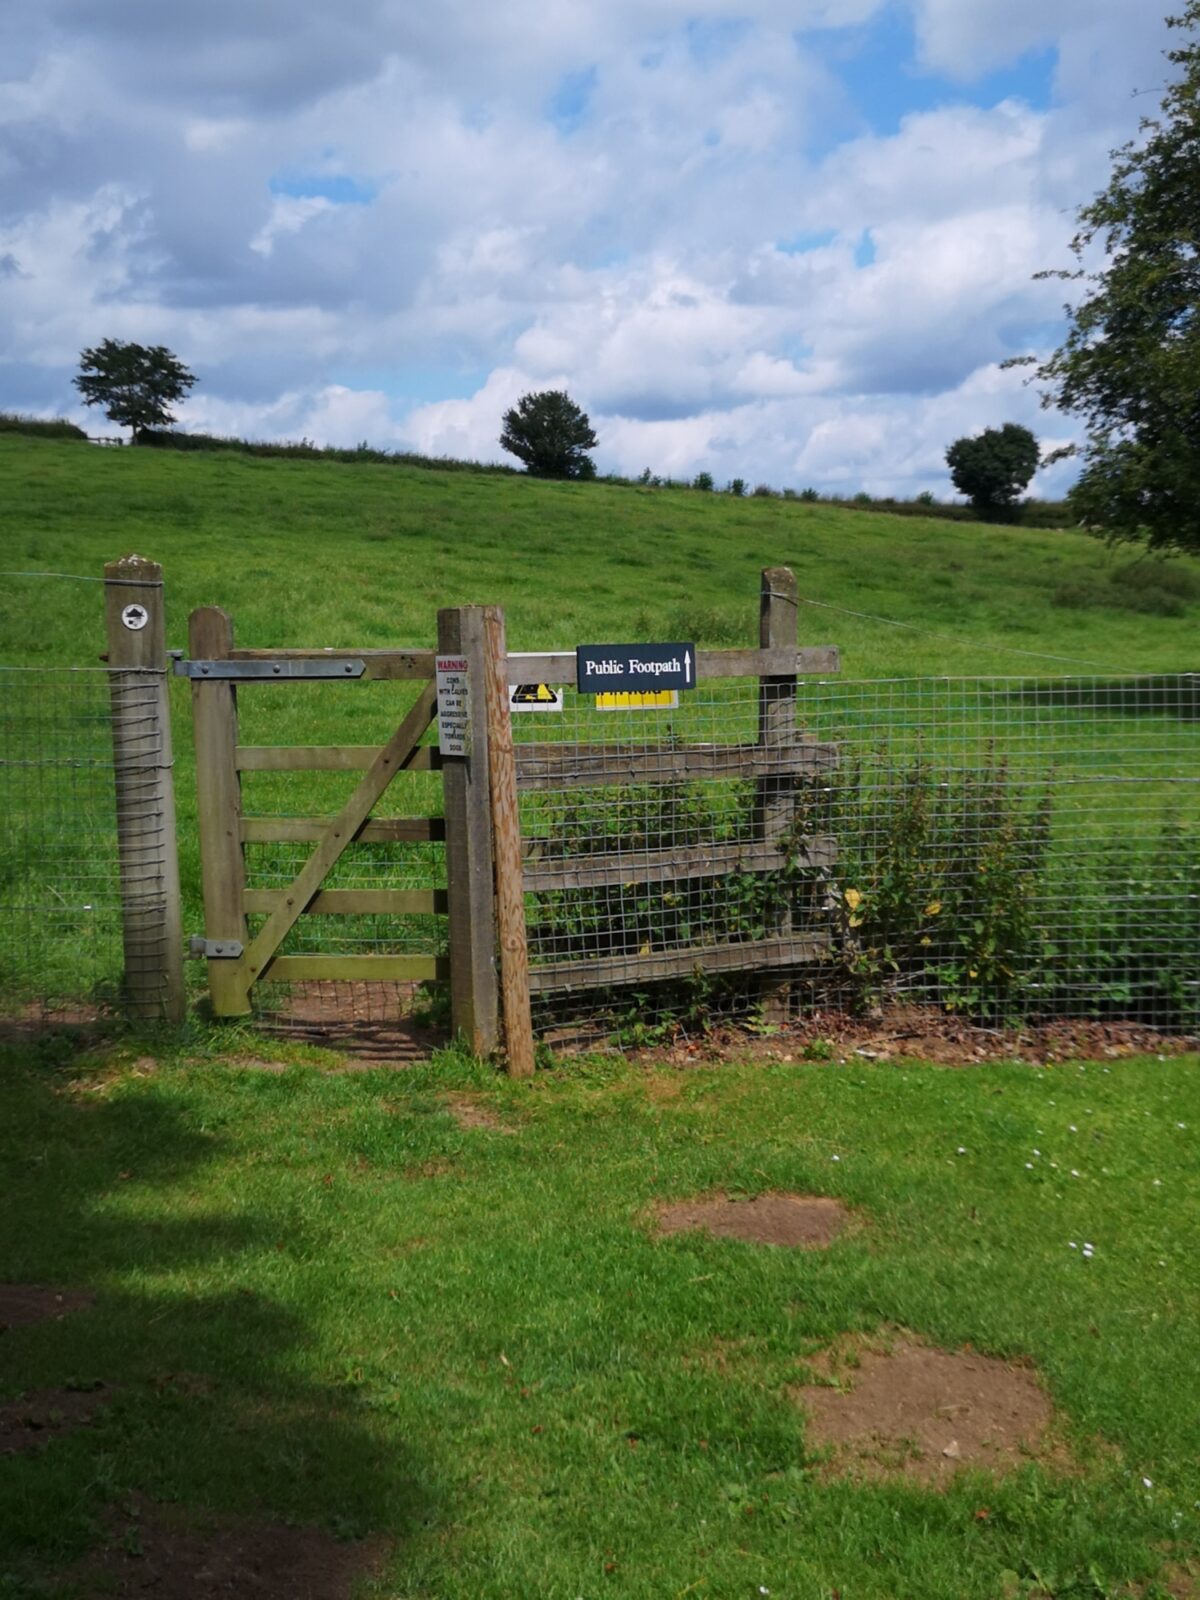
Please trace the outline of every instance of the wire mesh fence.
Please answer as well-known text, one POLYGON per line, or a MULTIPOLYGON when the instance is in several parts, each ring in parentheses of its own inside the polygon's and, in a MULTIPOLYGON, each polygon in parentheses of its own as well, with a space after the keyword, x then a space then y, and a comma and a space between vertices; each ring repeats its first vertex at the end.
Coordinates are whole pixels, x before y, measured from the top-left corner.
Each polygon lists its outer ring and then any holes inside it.
MULTIPOLYGON (((124 963, 109 673, 102 669, 0 668, 0 989, 0 1011, 7 1016, 79 1019, 116 1004, 124 963)), ((136 696, 136 685, 129 684, 121 692, 136 696)))
POLYGON ((709 680, 677 706, 608 712, 568 688, 562 717, 516 717, 534 1017, 544 1038, 599 1036, 640 1040, 728 1016, 779 1018, 780 1003, 854 1008, 903 998, 998 1025, 1062 1016, 1130 1019, 1165 1031, 1200 1032, 1200 677, 1180 674, 1127 678, 948 678, 883 681, 801 680, 786 731, 772 726, 771 681, 709 680))

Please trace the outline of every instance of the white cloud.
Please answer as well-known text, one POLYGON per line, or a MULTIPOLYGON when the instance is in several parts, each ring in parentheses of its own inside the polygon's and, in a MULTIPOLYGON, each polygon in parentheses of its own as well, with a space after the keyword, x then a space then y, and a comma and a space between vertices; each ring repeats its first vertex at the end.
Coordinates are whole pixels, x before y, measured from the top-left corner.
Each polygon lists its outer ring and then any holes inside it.
POLYGON ((1007 417, 1042 425, 1032 393, 995 369, 1004 354, 1052 343, 1063 289, 1031 275, 1064 260, 1074 209, 1105 179, 1107 152, 1149 107, 1128 91, 1161 80, 1164 31, 1137 0, 912 0, 919 59, 895 70, 948 73, 962 86, 889 132, 869 132, 816 29, 866 27, 885 12, 884 0, 748 0, 732 23, 723 0, 519 0, 505 9, 462 0, 423 10, 401 0, 366 0, 347 18, 312 0, 215 0, 197 11, 148 0, 9 0, 0 17, 0 173, 5 185, 0 220, 0 406, 69 409, 76 352, 106 335, 170 344, 201 377, 184 415, 194 427, 499 458, 500 415, 528 388, 565 387, 593 414, 606 467, 858 488, 939 487, 948 439, 1007 417), (1057 49, 1054 105, 968 103, 975 80, 1047 44, 1057 49), (486 374, 468 398, 412 404, 413 393, 444 393, 461 371, 486 374), (790 253, 784 240, 824 241, 790 253))

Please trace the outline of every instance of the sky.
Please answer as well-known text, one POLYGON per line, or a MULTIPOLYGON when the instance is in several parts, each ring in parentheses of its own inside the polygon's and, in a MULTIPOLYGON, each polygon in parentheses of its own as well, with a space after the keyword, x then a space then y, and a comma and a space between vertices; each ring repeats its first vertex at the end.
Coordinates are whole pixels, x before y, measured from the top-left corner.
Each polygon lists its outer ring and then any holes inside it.
MULTIPOLYGON (((81 349, 107 337, 170 347, 198 377, 179 425, 227 435, 381 447, 499 462, 502 413, 527 391, 564 388, 592 418, 598 471, 692 477, 840 493, 952 495, 943 452, 954 438, 1011 420, 1031 426, 1046 451, 1079 436, 1080 422, 1047 411, 1006 356, 1050 352, 1062 338, 1065 285, 1034 273, 1067 265, 1076 210, 1108 181, 1111 149, 1132 136, 1167 82, 1167 30, 1153 0, 742 0, 735 10, 721 0, 351 0, 340 10, 325 0, 4 0, 0 10, 0 410, 76 417, 92 432, 116 432, 100 413, 82 411, 71 383, 81 349)), ((1074 472, 1069 462, 1039 473, 1036 492, 1061 494, 1074 472)))

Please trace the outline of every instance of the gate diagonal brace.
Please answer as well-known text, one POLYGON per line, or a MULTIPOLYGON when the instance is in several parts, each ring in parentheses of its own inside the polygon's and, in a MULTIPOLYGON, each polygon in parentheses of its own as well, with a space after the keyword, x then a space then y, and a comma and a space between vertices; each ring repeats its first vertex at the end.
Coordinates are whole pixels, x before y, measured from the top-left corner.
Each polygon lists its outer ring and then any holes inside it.
POLYGON ((430 681, 339 812, 327 824, 306 864, 283 894, 282 900, 250 943, 242 960, 247 985, 263 977, 283 940, 315 896, 321 883, 351 843, 397 772, 401 770, 437 713, 436 684, 430 681))
POLYGON ((267 681, 292 679, 307 680, 341 680, 362 678, 366 669, 365 660, 358 659, 326 661, 318 659, 262 660, 249 661, 176 659, 172 666, 176 676, 204 680, 267 681))

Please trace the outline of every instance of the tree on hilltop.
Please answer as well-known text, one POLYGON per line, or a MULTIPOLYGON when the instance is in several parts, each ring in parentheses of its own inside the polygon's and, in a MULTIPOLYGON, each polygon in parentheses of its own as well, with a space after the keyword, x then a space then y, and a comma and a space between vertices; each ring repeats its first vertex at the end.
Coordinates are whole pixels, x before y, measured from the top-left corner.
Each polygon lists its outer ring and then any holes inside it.
MULTIPOLYGON (((1142 542, 1154 550, 1200 551, 1200 0, 1189 0, 1182 14, 1166 20, 1186 38, 1166 56, 1182 73, 1164 92, 1158 117, 1142 119, 1139 138, 1112 152, 1114 165, 1108 187, 1078 212, 1078 231, 1071 244, 1076 270, 1038 273, 1088 285, 1078 305, 1065 308, 1071 325, 1063 345, 1036 369, 1044 402, 1087 419, 1083 472, 1067 498, 1082 521, 1110 539, 1142 542), (1095 272, 1084 270, 1084 255, 1096 244, 1104 251, 1104 266, 1095 272)), ((1011 363, 1037 365, 1034 356, 1011 363)), ((1076 453, 1073 446, 1049 459, 1076 453)))
POLYGON ((175 419, 168 406, 184 398, 197 379, 164 345, 148 346, 106 338, 99 346, 81 351, 79 373, 73 380, 87 406, 101 405, 112 422, 131 429, 134 445, 147 429, 170 426, 175 419))
POLYGON ((946 459, 955 487, 969 498, 974 509, 986 520, 1003 520, 1010 516, 1016 500, 1032 478, 1039 464, 1039 450, 1036 438, 1028 428, 1014 423, 1006 423, 1000 428, 985 429, 979 436, 959 438, 946 449, 946 459))
POLYGON ((548 478, 574 479, 595 477, 595 469, 587 451, 596 447, 598 443, 587 416, 565 392, 552 390, 526 394, 504 415, 499 444, 523 462, 531 475, 548 478))

